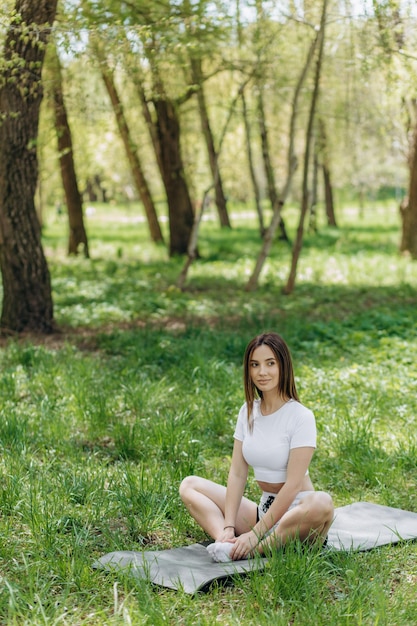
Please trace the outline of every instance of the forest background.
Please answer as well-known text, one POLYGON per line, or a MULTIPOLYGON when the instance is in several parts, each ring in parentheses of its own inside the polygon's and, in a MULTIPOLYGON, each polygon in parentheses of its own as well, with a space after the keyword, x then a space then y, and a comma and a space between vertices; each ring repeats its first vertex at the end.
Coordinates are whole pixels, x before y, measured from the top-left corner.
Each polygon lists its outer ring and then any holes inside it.
POLYGON ((417 257, 417 140, 415 66, 415 8, 411 2, 388 0, 364 4, 330 0, 301 2, 162 2, 115 3, 43 1, 35 7, 21 0, 3 5, 4 52, 0 95, 3 119, 0 128, 0 198, 2 238, 0 261, 3 281, 2 332, 52 332, 55 326, 50 276, 39 229, 51 204, 68 215, 68 253, 91 255, 84 219, 90 204, 99 199, 107 203, 140 200, 152 242, 165 243, 169 256, 188 255, 178 286, 183 289, 191 263, 198 257, 198 228, 208 208, 217 212, 220 229, 232 229, 229 206, 238 200, 256 211, 262 244, 254 256, 254 268, 245 288, 255 290, 276 234, 286 241, 285 208, 290 201, 299 203, 300 213, 285 290, 288 295, 294 289, 305 228, 315 229, 317 201, 323 201, 328 225, 337 226, 335 195, 354 197, 361 206, 365 197, 389 194, 398 202, 401 220, 400 252, 417 257), (168 230, 165 234, 161 225, 166 219, 168 230))
MULTIPOLYGON (((417 470, 415 353, 417 345, 414 205, 415 191, 415 8, 412 2, 155 2, 21 2, 0 7, 2 41, 0 155, 0 257, 3 280, 0 429, 1 622, 7 624, 335 624, 411 624, 416 619, 416 544, 403 542, 366 553, 306 554, 297 547, 272 559, 267 570, 193 597, 156 588, 128 576, 103 574, 92 569, 94 559, 114 549, 162 549, 208 539, 180 504, 177 484, 192 472, 225 482, 231 453, 233 423, 242 398, 241 360, 246 341, 265 328, 280 331, 291 346, 300 396, 316 414, 319 444, 311 469, 316 487, 330 491, 337 507, 360 499, 414 511, 417 470)), ((247 494, 257 499, 256 484, 249 478, 247 494)))

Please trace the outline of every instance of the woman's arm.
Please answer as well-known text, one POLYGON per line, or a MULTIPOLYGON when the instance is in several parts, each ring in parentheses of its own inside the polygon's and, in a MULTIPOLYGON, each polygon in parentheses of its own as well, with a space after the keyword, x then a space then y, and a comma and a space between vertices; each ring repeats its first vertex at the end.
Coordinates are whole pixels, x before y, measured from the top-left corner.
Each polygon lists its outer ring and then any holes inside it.
POLYGON ((299 491, 301 491, 306 472, 314 452, 314 448, 310 447, 293 448, 290 452, 287 470, 287 480, 277 495, 267 513, 253 528, 250 532, 240 535, 236 540, 235 545, 231 553, 232 559, 240 559, 246 557, 248 553, 252 551, 265 535, 281 518, 287 511, 299 491))
POLYGON ((225 509, 225 528, 224 535, 221 540, 226 541, 234 540, 237 523, 237 515, 245 489, 248 473, 248 465, 245 460, 242 453, 242 442, 235 439, 234 444, 231 464, 228 476, 225 509))
POLYGON ((274 501, 266 514, 256 525, 253 530, 256 534, 259 540, 277 523, 286 512, 298 493, 303 490, 302 488, 306 473, 314 453, 314 448, 310 447, 301 447, 290 450, 287 471, 287 478, 285 483, 277 495, 274 501))

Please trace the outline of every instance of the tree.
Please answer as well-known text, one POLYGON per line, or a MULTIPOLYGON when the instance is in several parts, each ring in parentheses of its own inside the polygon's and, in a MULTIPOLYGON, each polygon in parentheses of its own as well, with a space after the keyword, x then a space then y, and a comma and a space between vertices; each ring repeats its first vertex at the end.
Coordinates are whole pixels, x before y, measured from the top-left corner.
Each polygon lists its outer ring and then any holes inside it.
POLYGON ((157 79, 154 84, 155 94, 153 101, 155 112, 155 122, 158 146, 162 167, 162 175, 167 197, 169 216, 170 242, 170 256, 186 254, 194 220, 194 212, 184 170, 181 147, 181 129, 177 107, 177 103, 167 95, 161 81, 157 79))
POLYGON ((401 11, 402 3, 397 0, 385 0, 381 3, 374 0, 373 4, 377 25, 378 44, 381 52, 383 62, 387 70, 387 83, 391 80, 392 74, 398 74, 403 85, 402 94, 402 99, 408 111, 407 122, 407 129, 409 138, 407 154, 409 179, 408 180, 408 194, 399 207, 402 223, 400 249, 402 253, 409 254, 413 259, 417 259, 417 109, 415 73, 415 67, 416 55, 407 53, 407 47, 415 48, 415 40, 410 42, 410 33, 415 31, 415 27, 409 34, 404 26, 404 19, 401 11), (407 85, 407 75, 411 77, 412 85, 407 85))
POLYGON ((193 83, 198 86, 197 95, 198 106, 202 130, 206 143, 210 168, 214 184, 215 196, 220 222, 222 227, 229 227, 231 226, 227 210, 226 200, 223 188, 222 180, 218 164, 218 154, 215 147, 214 140, 209 119, 203 82, 204 82, 201 64, 201 59, 191 55, 190 58, 190 63, 193 83))
POLYGON ((414 103, 414 111, 413 136, 410 148, 409 167, 409 181, 408 194, 401 205, 402 231, 400 250, 403 253, 409 254, 413 259, 417 259, 417 100, 414 103))
POLYGON ((318 147, 319 159, 323 175, 325 203, 325 208, 328 226, 332 226, 336 227, 337 225, 335 213, 333 187, 331 177, 331 172, 329 160, 327 136, 325 125, 323 118, 318 119, 318 147))
POLYGON ((307 76, 310 65, 314 55, 318 40, 318 33, 311 43, 307 56, 296 85, 292 101, 292 109, 289 127, 289 133, 287 159, 287 172, 286 181, 275 207, 270 224, 265 233, 261 249, 256 262, 254 270, 245 287, 246 291, 251 291, 256 289, 263 266, 272 246, 274 236, 281 219, 281 212, 291 188, 293 177, 297 167, 298 163, 297 157, 295 151, 295 139, 297 119, 299 111, 299 103, 301 92, 307 76))
POLYGON ((28 331, 44 333, 52 332, 54 328, 50 275, 41 242, 41 231, 35 208, 34 198, 38 175, 38 165, 36 147, 39 119, 39 110, 43 94, 41 76, 46 44, 56 12, 57 0, 16 0, 15 8, 7 32, 4 45, 4 58, 0 72, 0 109, 2 113, 0 128, 0 262, 3 284, 3 301, 0 325, 3 332, 19 332, 28 331))
POLYGON ((313 91, 311 100, 309 116, 306 132, 304 163, 302 187, 302 197, 299 221, 296 237, 293 247, 291 266, 287 282, 284 288, 284 293, 289 294, 294 290, 297 267, 302 248, 304 231, 304 222, 308 207, 309 194, 308 185, 310 159, 313 130, 320 85, 320 79, 323 61, 325 31, 327 7, 328 0, 323 0, 321 20, 320 24, 318 53, 317 57, 313 91))
POLYGON ((200 210, 195 217, 188 247, 187 258, 177 282, 177 287, 182 290, 184 289, 186 279, 191 265, 198 255, 197 248, 199 231, 204 212, 207 206, 209 194, 212 188, 216 186, 217 177, 219 172, 218 165, 218 161, 223 141, 225 137, 228 126, 232 118, 237 101, 242 97, 246 83, 246 80, 240 87, 236 97, 232 103, 229 112, 219 143, 219 149, 216 155, 216 159, 214 165, 214 178, 213 182, 204 192, 200 210))
POLYGON ((310 233, 317 233, 317 212, 318 190, 318 169, 319 171, 318 154, 317 141, 314 135, 313 141, 314 145, 313 164, 312 179, 311 190, 309 196, 309 218, 308 229, 310 233))
POLYGON ((251 139, 251 132, 248 113, 247 100, 244 91, 242 91, 241 100, 242 98, 242 113, 245 130, 246 144, 248 163, 249 171, 253 189, 254 199, 257 214, 259 222, 259 226, 260 236, 263 238, 265 234, 265 230, 264 217, 261 204, 261 196, 259 184, 255 172, 255 163, 251 139))
POLYGON ((83 247, 84 257, 89 258, 89 252, 87 235, 84 223, 82 198, 79 190, 74 161, 72 139, 64 97, 61 65, 55 42, 52 40, 49 45, 51 55, 52 77, 52 96, 58 147, 61 176, 67 207, 69 227, 68 254, 78 255, 79 246, 83 247))
POLYGON ((94 51, 100 63, 100 71, 110 99, 116 119, 119 130, 130 166, 135 185, 144 207, 151 237, 155 243, 159 243, 163 242, 163 236, 158 219, 157 213, 143 169, 138 152, 131 135, 130 130, 124 112, 120 97, 115 84, 113 73, 106 60, 102 44, 97 38, 93 38, 92 43, 94 51))
POLYGON ((258 114, 259 128, 261 140, 263 161, 267 183, 268 194, 273 215, 279 213, 279 222, 278 224, 281 231, 281 238, 285 241, 289 241, 286 231, 285 224, 281 214, 282 206, 277 189, 275 179, 274 170, 272 166, 271 153, 268 136, 268 129, 266 121, 263 90, 264 88, 262 84, 258 84, 258 114))
MULTIPOLYGON (((194 212, 184 167, 181 143, 181 125, 179 111, 181 104, 192 96, 194 90, 187 90, 179 97, 173 97, 168 93, 159 70, 156 51, 158 47, 157 42, 151 38, 151 41, 143 41, 144 63, 149 69, 149 77, 141 68, 142 59, 135 53, 135 62, 136 66, 131 72, 131 76, 137 91, 141 103, 143 115, 149 131, 166 195, 168 208, 170 241, 169 242, 169 256, 182 255, 187 253, 190 238, 194 220, 194 212)), ((163 50, 160 55, 163 59, 163 50)))
POLYGON ((216 150, 215 141, 210 120, 204 83, 206 79, 203 72, 203 59, 207 59, 212 62, 214 40, 217 45, 223 34, 213 24, 209 24, 205 12, 205 3, 200 1, 199 10, 195 10, 190 0, 183 0, 183 9, 185 17, 185 24, 187 29, 188 45, 186 44, 192 90, 196 92, 201 128, 207 150, 209 166, 213 182, 215 199, 221 227, 231 227, 219 164, 218 150, 216 150))
POLYGON ((143 104, 148 110, 146 119, 152 123, 152 138, 156 152, 156 159, 159 166, 168 204, 169 224, 169 256, 186 254, 194 219, 194 211, 186 176, 182 155, 179 106, 195 92, 190 90, 179 96, 170 89, 170 81, 177 82, 178 71, 172 71, 175 66, 171 65, 173 43, 179 32, 183 27, 183 20, 175 5, 166 0, 159 2, 120 3, 109 0, 97 3, 92 0, 86 0, 82 3, 90 25, 99 30, 103 29, 108 37, 109 32, 113 33, 125 51, 126 33, 136 64, 143 66, 144 71, 132 72, 143 104), (124 27, 113 27, 112 21, 124 27))
MULTIPOLYGON (((247 100, 244 89, 242 89, 241 97, 242 105, 242 115, 245 131, 246 147, 248 166, 252 186, 256 211, 259 222, 259 228, 261 239, 265 234, 265 228, 264 217, 261 204, 261 195, 260 186, 256 174, 254 151, 252 147, 251 130, 247 100)), ((241 11, 240 0, 236 1, 236 17, 237 39, 239 52, 242 56, 244 49, 246 53, 246 45, 241 17, 241 11)))
MULTIPOLYGON (((265 107, 265 83, 267 79, 263 71, 258 71, 256 83, 257 98, 257 108, 259 131, 261 142, 263 163, 267 185, 267 190, 273 215, 279 213, 279 220, 278 224, 281 232, 281 239, 288 242, 289 241, 282 215, 282 206, 277 189, 274 170, 272 162, 271 151, 265 107)), ((257 19, 255 35, 255 39, 257 42, 257 62, 260 69, 264 63, 264 59, 265 53, 263 39, 261 35, 262 30, 265 25, 265 12, 262 0, 256 0, 256 7, 257 19)))

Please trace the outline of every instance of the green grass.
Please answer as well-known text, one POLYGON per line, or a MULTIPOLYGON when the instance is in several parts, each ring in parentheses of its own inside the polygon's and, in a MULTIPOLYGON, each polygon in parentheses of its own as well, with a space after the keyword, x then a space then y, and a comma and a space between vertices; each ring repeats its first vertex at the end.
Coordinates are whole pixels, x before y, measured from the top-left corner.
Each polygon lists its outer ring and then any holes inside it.
MULTIPOLYGON (((356 209, 347 207, 339 217, 341 227, 306 236, 294 295, 282 295, 290 263, 290 247, 277 240, 262 274, 258 291, 248 294, 244 289, 260 246, 256 224, 251 215, 232 215, 233 230, 220 230, 215 219, 202 223, 199 260, 192 265, 184 293, 175 287, 184 260, 168 259, 165 247, 150 244, 144 223, 136 221, 136 208, 98 207, 87 223, 92 259, 67 258, 65 221, 49 221, 43 236, 52 276, 55 316, 63 332, 44 339, 28 337, 5 343, 0 354, 0 534, 0 623, 16 625, 89 624, 201 624, 394 625, 409 626, 416 616, 417 544, 410 543, 380 548, 367 553, 305 554, 297 548, 273 556, 265 571, 234 580, 232 585, 214 585, 207 594, 195 596, 156 588, 143 581, 94 571, 90 565, 98 556, 116 549, 162 549, 207 539, 181 506, 177 489, 182 477, 195 472, 225 482, 237 410, 243 402, 241 364, 244 347, 253 334, 272 327, 286 338, 292 350, 300 396, 316 415, 320 443, 310 470, 317 488, 331 491, 337 507, 360 499, 416 511, 415 490, 417 479, 417 371, 415 365, 417 350, 417 264, 398 256, 399 227, 397 209, 387 203, 367 207, 361 220, 356 209)), ((291 237, 296 227, 296 210, 286 212, 291 237)), ((248 484, 248 495, 259 497, 252 477, 248 484)))

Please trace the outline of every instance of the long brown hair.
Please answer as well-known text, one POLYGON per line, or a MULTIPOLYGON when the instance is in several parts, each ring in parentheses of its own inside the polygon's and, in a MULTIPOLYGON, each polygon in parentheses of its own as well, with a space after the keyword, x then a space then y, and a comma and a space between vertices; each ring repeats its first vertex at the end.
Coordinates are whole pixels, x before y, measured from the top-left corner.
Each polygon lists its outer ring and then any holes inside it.
POLYGON ((262 399, 263 395, 261 390, 252 382, 250 374, 250 364, 254 350, 260 346, 265 345, 269 347, 276 357, 279 369, 278 392, 283 398, 293 399, 299 401, 295 380, 291 355, 288 346, 282 337, 278 334, 274 332, 267 332, 259 335, 252 339, 247 346, 244 356, 244 388, 248 414, 248 420, 250 428, 252 427, 251 417, 253 409, 254 400, 258 398, 262 399))

